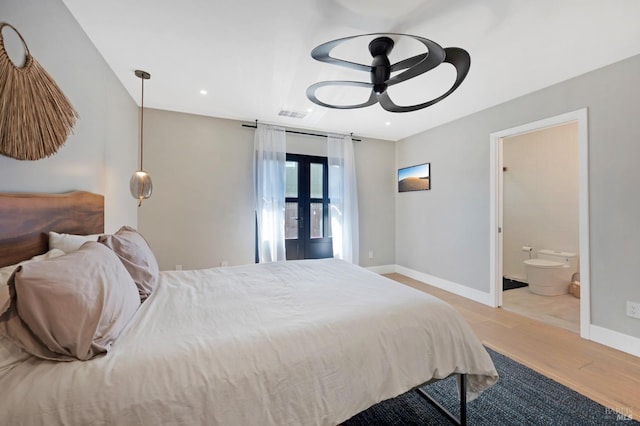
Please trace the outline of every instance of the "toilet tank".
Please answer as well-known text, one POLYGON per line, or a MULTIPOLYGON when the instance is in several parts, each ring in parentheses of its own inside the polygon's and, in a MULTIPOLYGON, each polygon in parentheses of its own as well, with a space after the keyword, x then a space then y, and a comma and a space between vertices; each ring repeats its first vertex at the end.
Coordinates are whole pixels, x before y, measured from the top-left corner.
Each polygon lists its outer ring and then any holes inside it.
POLYGON ((543 259, 563 263, 568 264, 572 271, 577 272, 578 270, 578 255, 575 253, 559 251, 548 249, 543 249, 538 251, 537 256, 539 259, 543 259))

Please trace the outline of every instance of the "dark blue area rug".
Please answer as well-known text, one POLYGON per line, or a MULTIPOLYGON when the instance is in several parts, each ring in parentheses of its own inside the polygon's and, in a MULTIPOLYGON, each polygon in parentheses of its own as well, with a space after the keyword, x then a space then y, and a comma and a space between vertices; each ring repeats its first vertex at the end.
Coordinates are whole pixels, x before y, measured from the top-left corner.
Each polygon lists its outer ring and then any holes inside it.
MULTIPOLYGON (((467 424, 471 426, 480 425, 494 426, 503 425, 534 425, 573 426, 577 425, 598 426, 608 425, 627 426, 639 426, 640 422, 630 419, 640 413, 631 413, 629 408, 621 407, 616 411, 605 407, 574 391, 494 351, 487 349, 500 376, 499 381, 475 400, 467 403, 467 424)), ((343 423, 344 426, 362 426, 366 425, 385 426, 438 425, 448 426, 453 424, 444 417, 430 404, 415 392, 408 392, 395 398, 381 402, 343 423)), ((459 414, 459 406, 455 378, 450 378, 423 387, 423 389, 455 415, 459 414)))

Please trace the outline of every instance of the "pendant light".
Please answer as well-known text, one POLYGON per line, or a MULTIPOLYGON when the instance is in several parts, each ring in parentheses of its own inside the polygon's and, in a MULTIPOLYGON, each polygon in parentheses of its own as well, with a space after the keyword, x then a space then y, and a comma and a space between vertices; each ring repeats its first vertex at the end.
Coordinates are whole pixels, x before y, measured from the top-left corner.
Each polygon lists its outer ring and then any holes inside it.
POLYGON ((144 80, 150 79, 150 74, 144 71, 139 70, 135 70, 135 75, 141 79, 142 92, 141 101, 140 138, 140 168, 132 176, 130 182, 130 189, 132 196, 138 200, 138 206, 140 207, 143 199, 147 199, 151 196, 153 187, 150 175, 143 169, 143 162, 144 124, 144 80))

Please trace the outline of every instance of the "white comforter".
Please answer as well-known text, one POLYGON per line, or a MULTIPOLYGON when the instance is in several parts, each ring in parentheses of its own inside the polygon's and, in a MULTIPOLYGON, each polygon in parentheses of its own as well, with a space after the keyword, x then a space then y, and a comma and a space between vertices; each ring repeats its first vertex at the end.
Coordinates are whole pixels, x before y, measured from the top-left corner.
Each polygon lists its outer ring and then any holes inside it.
POLYGON ((116 341, 108 355, 86 362, 47 362, 30 357, 0 371, 0 418, 3 424, 134 425, 334 425, 380 401, 395 396, 430 379, 446 377, 453 372, 469 373, 469 391, 476 394, 497 381, 497 374, 489 356, 460 315, 445 302, 345 262, 331 259, 288 262, 192 271, 162 272, 158 288, 140 308, 126 332, 116 341))

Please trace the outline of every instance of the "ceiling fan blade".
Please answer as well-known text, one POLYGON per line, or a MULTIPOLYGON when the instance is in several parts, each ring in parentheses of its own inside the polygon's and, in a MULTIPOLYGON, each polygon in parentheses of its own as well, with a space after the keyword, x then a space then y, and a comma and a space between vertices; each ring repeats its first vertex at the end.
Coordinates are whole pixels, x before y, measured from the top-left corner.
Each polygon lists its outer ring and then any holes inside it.
POLYGON ((390 112, 409 112, 414 110, 405 109, 409 107, 404 107, 396 105, 390 98, 386 91, 378 95, 378 100, 382 108, 390 112))
POLYGON ((424 108, 433 104, 438 100, 426 102, 422 104, 413 105, 409 106, 400 106, 395 104, 390 98, 387 92, 378 95, 378 100, 383 109, 390 112, 399 113, 410 112, 418 110, 424 108))
POLYGON ((387 80, 386 84, 390 86, 417 76, 430 70, 441 64, 445 59, 445 50, 438 44, 428 39, 417 36, 410 36, 425 45, 429 52, 415 56, 391 65, 391 71, 407 68, 406 64, 414 64, 409 66, 407 70, 387 80))
POLYGON ((373 89, 373 84, 371 83, 354 81, 322 81, 324 82, 319 82, 312 85, 307 88, 306 93, 308 99, 317 104, 328 108, 339 109, 350 109, 366 107, 374 104, 378 102, 378 98, 372 89, 371 94, 368 100, 360 104, 346 105, 332 105, 321 101, 316 97, 315 93, 318 88, 329 86, 342 86, 363 87, 373 89))
POLYGON ((469 71, 471 59, 469 53, 465 50, 460 48, 454 47, 450 47, 445 49, 446 56, 445 61, 452 64, 456 69, 457 73, 456 80, 454 84, 447 94, 447 95, 458 87, 466 77, 469 71))
POLYGON ((409 112, 418 110, 432 105, 442 100, 448 96, 459 87, 462 82, 466 77, 470 68, 470 56, 465 50, 454 47, 444 49, 446 56, 443 62, 451 63, 456 69, 457 73, 455 82, 447 92, 440 96, 429 101, 420 104, 408 106, 400 106, 395 104, 390 98, 387 91, 378 95, 378 100, 383 108, 390 112, 409 112))
POLYGON ((394 72, 409 68, 416 65, 427 57, 428 53, 422 53, 424 54, 417 55, 406 59, 391 65, 390 68, 390 72, 394 72))
POLYGON ((349 68, 367 72, 371 72, 372 67, 368 65, 356 63, 340 59, 330 56, 331 50, 340 44, 348 40, 349 40, 363 36, 350 36, 352 37, 347 37, 330 41, 322 44, 314 48, 311 52, 311 56, 315 59, 319 61, 349 68))

